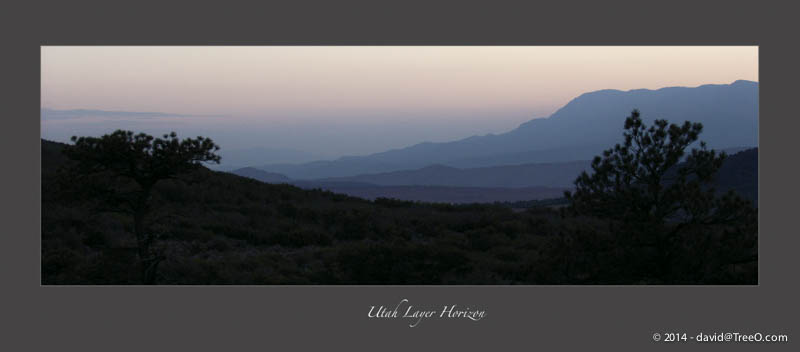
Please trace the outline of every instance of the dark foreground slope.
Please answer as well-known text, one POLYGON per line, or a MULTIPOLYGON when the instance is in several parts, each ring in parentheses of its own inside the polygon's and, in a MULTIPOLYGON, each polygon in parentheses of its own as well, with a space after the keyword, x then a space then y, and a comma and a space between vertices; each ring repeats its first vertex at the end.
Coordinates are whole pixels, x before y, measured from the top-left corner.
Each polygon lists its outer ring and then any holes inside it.
MULTIPOLYGON (((754 239, 716 231, 692 236, 668 268, 653 268, 648 258, 653 249, 632 247, 600 220, 562 216, 552 210, 536 208, 518 214, 503 206, 425 204, 381 199, 369 201, 318 190, 305 190, 289 185, 273 185, 234 175, 203 169, 193 175, 196 183, 160 182, 153 197, 154 211, 148 227, 159 236, 156 246, 165 259, 158 274, 158 284, 642 284, 756 284, 757 264, 749 259, 756 248, 754 239)), ((42 141, 42 284, 139 284, 139 273, 129 215, 107 212, 92 206, 92 201, 72 192, 74 185, 65 181, 54 165, 65 163, 58 144, 42 141)))
POLYGON ((741 196, 758 204, 758 148, 752 148, 729 155, 718 172, 715 182, 716 189, 721 192, 726 192, 731 189, 741 196))

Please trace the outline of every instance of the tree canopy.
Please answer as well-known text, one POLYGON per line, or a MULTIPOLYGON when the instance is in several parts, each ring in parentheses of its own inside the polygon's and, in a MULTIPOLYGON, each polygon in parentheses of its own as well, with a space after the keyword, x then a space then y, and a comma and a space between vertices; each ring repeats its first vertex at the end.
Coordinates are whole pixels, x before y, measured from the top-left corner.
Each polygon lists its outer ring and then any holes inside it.
POLYGON ((707 149, 705 141, 687 155, 685 150, 698 140, 703 128, 702 124, 686 121, 682 125, 670 124, 665 120, 656 120, 650 128, 644 124, 637 109, 625 121, 624 143, 603 152, 602 156, 596 156, 592 163, 592 173, 583 172, 575 181, 576 191, 564 194, 572 203, 573 209, 578 212, 621 221, 663 224, 667 221, 696 224, 719 224, 735 221, 738 217, 746 215, 748 208, 745 201, 733 194, 717 197, 713 184, 714 178, 726 157, 725 153, 707 149))
POLYGON ((86 184, 93 196, 100 196, 101 202, 113 211, 126 212, 133 215, 135 236, 139 258, 142 265, 142 281, 147 284, 155 283, 157 265, 164 257, 151 249, 156 236, 147 230, 146 217, 150 210, 150 197, 152 189, 159 181, 171 179, 183 180, 180 176, 200 167, 202 162, 212 162, 219 163, 221 157, 215 153, 219 148, 210 138, 199 137, 180 140, 174 131, 158 139, 143 133, 135 134, 130 131, 119 130, 101 137, 72 137, 73 145, 67 147, 64 152, 74 163, 71 170, 75 177, 70 179, 86 184))
POLYGON ((66 155, 77 162, 83 172, 101 172, 106 171, 119 176, 127 177, 142 186, 151 186, 160 180, 174 178, 180 174, 197 168, 201 162, 214 162, 219 163, 220 157, 213 153, 220 149, 211 139, 202 137, 179 140, 175 132, 163 135, 163 139, 153 137, 143 133, 135 134, 130 131, 118 130, 110 134, 99 137, 72 137, 74 145, 65 150, 66 155))
POLYGON ((635 109, 625 121, 624 144, 619 144, 595 157, 591 165, 593 173, 583 172, 575 181, 575 192, 564 192, 573 213, 610 220, 609 229, 615 236, 619 262, 626 266, 626 277, 640 277, 646 281, 667 282, 679 280, 675 273, 685 276, 686 270, 675 268, 683 263, 692 263, 702 259, 689 257, 700 256, 713 243, 724 246, 716 250, 714 259, 731 263, 747 263, 756 260, 755 237, 757 230, 757 211, 750 201, 744 200, 732 191, 719 196, 713 185, 715 176, 727 155, 708 149, 704 141, 687 154, 685 150, 697 141, 703 129, 702 124, 686 121, 682 125, 670 124, 665 120, 656 120, 652 126, 647 127, 635 109), (725 235, 715 239, 720 232, 725 235))

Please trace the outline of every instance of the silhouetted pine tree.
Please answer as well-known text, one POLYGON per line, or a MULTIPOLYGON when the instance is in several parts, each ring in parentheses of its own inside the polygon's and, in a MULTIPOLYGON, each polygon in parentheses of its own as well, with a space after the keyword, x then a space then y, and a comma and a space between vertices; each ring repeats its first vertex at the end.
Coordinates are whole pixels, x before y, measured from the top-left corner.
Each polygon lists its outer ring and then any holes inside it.
MULTIPOLYGON (((756 211, 750 203, 732 192, 718 198, 712 185, 716 173, 727 155, 706 149, 705 141, 686 155, 685 149, 698 140, 703 124, 686 121, 683 125, 670 124, 665 120, 657 120, 648 128, 643 122, 637 109, 625 121, 624 144, 619 144, 595 157, 592 163, 592 173, 583 172, 575 181, 576 191, 564 193, 571 204, 569 209, 576 213, 608 219, 617 224, 616 230, 625 238, 621 245, 628 246, 627 252, 651 253, 656 254, 640 256, 639 268, 652 268, 647 275, 665 279, 677 256, 688 253, 680 236, 692 233, 701 236, 712 227, 726 227, 755 234, 756 211), (655 249, 648 252, 644 248, 655 249)), ((730 259, 736 262, 756 259, 754 250, 740 258, 730 259)))
POLYGON ((151 192, 158 182, 170 179, 188 181, 183 175, 200 167, 201 162, 219 162, 221 157, 213 153, 220 148, 210 139, 202 137, 179 140, 175 131, 158 139, 144 133, 136 134, 130 131, 119 130, 98 138, 92 137, 71 137, 74 144, 65 148, 64 153, 74 161, 68 171, 72 176, 71 181, 86 185, 82 190, 91 193, 86 195, 100 200, 106 210, 131 214, 133 218, 138 257, 142 268, 142 283, 147 284, 154 284, 156 280, 157 268, 164 257, 151 248, 156 236, 148 231, 145 220, 151 209, 151 192))

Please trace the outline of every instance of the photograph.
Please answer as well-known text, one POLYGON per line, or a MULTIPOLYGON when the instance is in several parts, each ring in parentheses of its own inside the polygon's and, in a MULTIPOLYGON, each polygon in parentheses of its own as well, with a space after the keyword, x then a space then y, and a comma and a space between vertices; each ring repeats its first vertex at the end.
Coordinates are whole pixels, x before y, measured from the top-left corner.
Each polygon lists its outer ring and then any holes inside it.
POLYGON ((759 285, 759 46, 755 45, 199 45, 41 45, 40 143, 41 147, 41 286, 215 285, 436 286, 759 285))

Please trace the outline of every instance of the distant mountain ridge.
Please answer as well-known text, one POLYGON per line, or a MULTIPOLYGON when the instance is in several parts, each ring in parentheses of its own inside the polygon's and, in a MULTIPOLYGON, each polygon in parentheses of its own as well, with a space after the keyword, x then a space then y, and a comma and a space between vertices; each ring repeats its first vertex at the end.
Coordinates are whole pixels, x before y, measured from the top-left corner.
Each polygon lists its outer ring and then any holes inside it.
POLYGON ((269 172, 254 168, 250 167, 245 167, 247 168, 242 168, 231 171, 231 173, 241 176, 251 178, 262 182, 269 183, 290 183, 291 179, 281 174, 269 172))
POLYGON ((260 166, 260 169, 283 174, 295 179, 312 179, 354 176, 360 174, 389 172, 423 167, 434 164, 456 167, 478 167, 511 164, 557 162, 591 159, 595 155, 621 141, 625 117, 635 108, 640 110, 644 121, 649 124, 656 119, 666 119, 673 123, 688 121, 703 123, 704 127, 701 139, 715 149, 758 145, 758 82, 738 80, 730 84, 710 84, 692 88, 684 87, 671 87, 654 90, 640 89, 626 91, 614 90, 603 90, 581 94, 547 118, 533 119, 508 132, 495 135, 475 136, 447 143, 421 143, 405 148, 391 150, 366 156, 343 157, 332 161, 320 161, 302 164, 279 164, 260 166))
MULTIPOLYGON (((591 160, 565 162, 516 164, 471 168, 459 168, 438 164, 428 166, 420 169, 395 171, 385 173, 365 174, 348 177, 317 179, 316 182, 353 182, 387 186, 413 185, 420 186, 480 187, 522 188, 527 187, 573 187, 575 178, 583 171, 591 171, 591 160)), ((723 149, 729 156, 752 148, 739 147, 723 149)))
POLYGON ((259 147, 254 148, 221 150, 219 154, 222 158, 219 166, 212 165, 210 168, 218 170, 231 170, 243 168, 249 165, 259 165, 267 162, 280 163, 287 162, 290 160, 295 160, 299 162, 309 162, 326 158, 318 153, 312 153, 299 150, 259 147))
MULTIPOLYGON (((435 185, 377 185, 364 182, 348 181, 293 180, 285 176, 252 168, 242 168, 231 173, 269 183, 280 183, 292 184, 305 189, 325 189, 337 193, 369 199, 384 197, 406 200, 457 203, 486 202, 508 202, 554 198, 560 197, 568 187, 548 186, 531 186, 515 188, 507 187, 466 187, 435 185)), ((751 148, 743 151, 730 150, 730 154, 723 164, 717 175, 715 186, 719 192, 733 190, 745 198, 758 202, 758 148, 751 148)), ((41 149, 42 154, 41 165, 43 175, 54 175, 56 169, 68 161, 60 152, 66 144, 42 140, 41 149)), ((432 166, 425 171, 453 171, 447 166, 432 166)), ((577 174, 566 179, 573 181, 577 174)), ((406 170, 411 173, 416 170, 406 170)), ((467 172, 471 170, 460 170, 467 172)))
POLYGON ((298 181, 293 185, 306 189, 313 189, 318 188, 328 190, 332 192, 372 200, 379 198, 387 198, 410 201, 461 204, 474 203, 514 202, 518 201, 552 199, 562 197, 564 192, 568 188, 550 187, 533 187, 515 188, 493 187, 463 187, 441 186, 411 186, 407 185, 389 186, 382 186, 366 184, 344 183, 316 183, 312 181, 298 181))
MULTIPOLYGON (((572 189, 574 181, 581 172, 591 170, 590 161, 576 161, 574 162, 513 165, 466 169, 455 168, 443 165, 433 165, 419 169, 336 178, 309 180, 295 180, 282 175, 252 168, 245 168, 232 171, 232 173, 270 183, 287 183, 308 189, 318 188, 368 199, 383 197, 419 201, 460 203, 465 202, 507 202, 535 200, 560 197, 564 190, 572 189)), ((758 193, 758 148, 725 148, 728 157, 717 174, 714 184, 718 192, 735 191, 740 195, 757 203, 758 193)))
POLYGON ((406 170, 384 173, 360 175, 349 177, 318 179, 319 182, 343 181, 350 182, 360 182, 387 186, 410 185, 435 185, 457 187, 495 187, 516 188, 540 186, 555 187, 571 187, 575 178, 582 171, 590 168, 590 161, 574 161, 574 162, 509 165, 463 169, 437 164, 414 170, 406 170))
POLYGON ((106 110, 84 109, 75 109, 63 110, 44 108, 40 108, 40 116, 42 120, 58 120, 71 119, 83 117, 104 117, 127 118, 145 118, 168 117, 181 117, 196 116, 194 115, 180 114, 174 113, 152 112, 115 111, 106 110))

